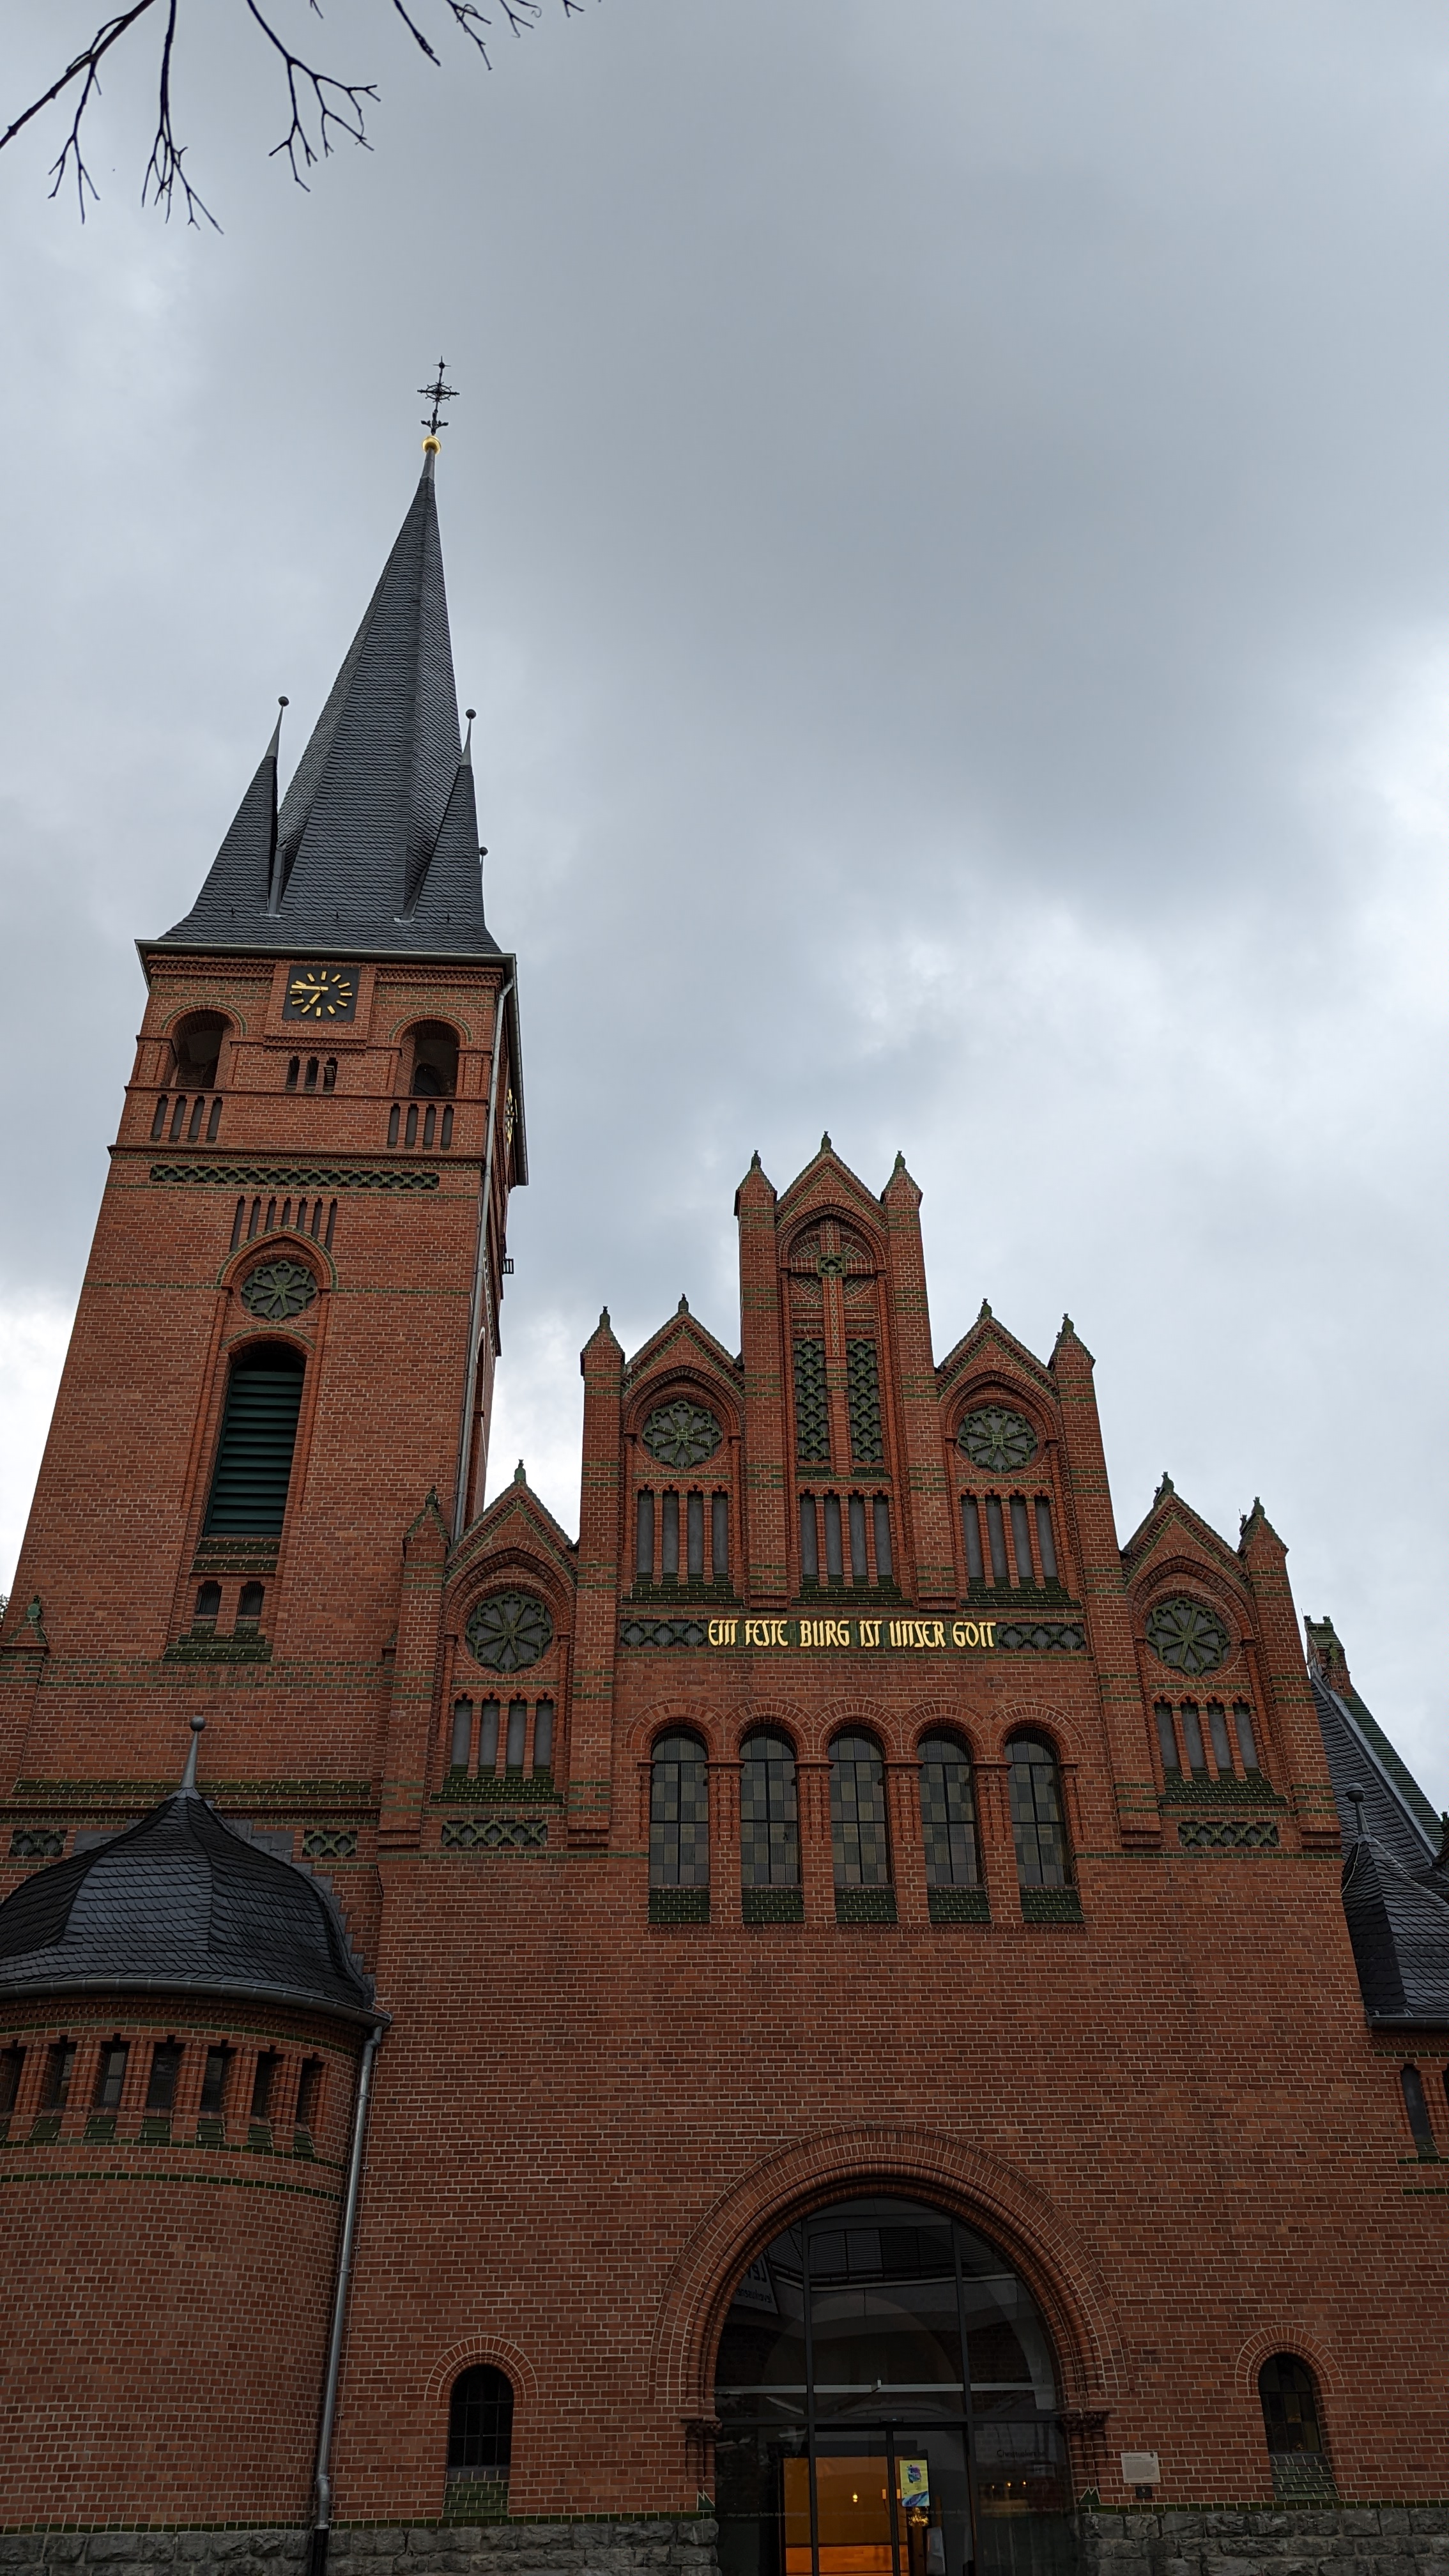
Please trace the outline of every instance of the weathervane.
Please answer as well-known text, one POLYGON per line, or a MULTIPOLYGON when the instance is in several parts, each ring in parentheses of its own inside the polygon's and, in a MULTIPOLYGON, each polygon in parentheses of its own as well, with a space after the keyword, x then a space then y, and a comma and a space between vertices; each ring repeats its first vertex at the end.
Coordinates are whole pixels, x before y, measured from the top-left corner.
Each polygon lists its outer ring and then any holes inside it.
POLYGON ((418 390, 424 398, 430 399, 432 406, 431 416, 422 422, 430 437, 436 438, 448 424, 441 414, 441 406, 456 396, 456 390, 445 383, 444 375, 445 361, 440 357, 436 381, 418 390))

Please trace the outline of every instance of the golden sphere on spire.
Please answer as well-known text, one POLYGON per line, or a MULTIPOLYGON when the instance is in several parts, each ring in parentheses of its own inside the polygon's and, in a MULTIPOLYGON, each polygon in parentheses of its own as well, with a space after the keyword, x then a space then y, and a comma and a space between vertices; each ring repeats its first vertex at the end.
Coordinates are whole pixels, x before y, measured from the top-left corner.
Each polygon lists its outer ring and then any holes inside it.
POLYGON ((422 443, 424 452, 436 455, 441 452, 440 440, 436 436, 429 434, 422 443))

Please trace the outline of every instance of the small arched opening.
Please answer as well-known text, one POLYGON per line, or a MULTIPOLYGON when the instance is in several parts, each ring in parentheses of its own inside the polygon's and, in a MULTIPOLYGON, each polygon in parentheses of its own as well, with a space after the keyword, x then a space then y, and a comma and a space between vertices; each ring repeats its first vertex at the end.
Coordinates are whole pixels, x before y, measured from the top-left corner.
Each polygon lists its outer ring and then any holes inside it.
POLYGON ((230 1025, 225 1017, 216 1013, 196 1013, 181 1021, 170 1033, 174 1065, 174 1082, 179 1088, 205 1091, 217 1088, 219 1064, 222 1046, 230 1025))
POLYGON ((428 1099, 450 1097, 456 1092, 458 1061, 458 1040, 456 1032, 445 1023, 423 1022, 414 1027, 410 1034, 411 1059, 409 1089, 414 1097, 428 1099))
POLYGON ((1258 2388, 1272 2472, 1275 2500, 1309 2500, 1334 2496, 1334 2481, 1326 2447, 1316 2380, 1310 2366, 1295 2354, 1281 2353, 1268 2357, 1258 2373, 1258 2388))
POLYGON ((514 2404, 513 2386, 504 2372, 492 2364, 477 2364, 459 2373, 450 2390, 446 2480, 446 2513, 449 2520, 470 2522, 506 2511, 510 2465, 514 2404))

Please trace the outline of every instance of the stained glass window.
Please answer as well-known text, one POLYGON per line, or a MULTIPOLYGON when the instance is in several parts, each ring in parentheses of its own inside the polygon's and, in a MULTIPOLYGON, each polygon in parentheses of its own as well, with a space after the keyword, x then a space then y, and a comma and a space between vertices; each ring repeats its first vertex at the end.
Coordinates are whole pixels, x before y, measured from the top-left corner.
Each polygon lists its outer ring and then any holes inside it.
POLYGON ((789 1741, 781 1735, 763 1730, 748 1736, 741 1749, 740 1799, 741 1821, 741 1875, 744 1888, 795 1887, 799 1884, 798 1822, 795 1756, 789 1741))
POLYGON ((703 1744, 691 1734, 675 1733, 661 1738, 654 1748, 651 1781, 650 1887, 707 1887, 709 1883, 709 1808, 707 1756, 703 1744))
POLYGON ((1018 1737, 1008 1747, 1010 1800, 1019 1882, 1023 1888, 1060 1888, 1069 1884, 1065 1825, 1058 1768, 1053 1752, 1044 1742, 1032 1737, 1018 1737))
POLYGON ((835 1887, 886 1887, 890 1879, 884 1769, 881 1755, 873 1740, 859 1734, 838 1737, 831 1748, 831 1808, 835 1887))
POLYGON ((953 1737, 939 1736, 926 1738, 919 1747, 919 1788, 927 1886, 933 1887, 975 1887, 980 1883, 970 1760, 963 1746, 953 1737))

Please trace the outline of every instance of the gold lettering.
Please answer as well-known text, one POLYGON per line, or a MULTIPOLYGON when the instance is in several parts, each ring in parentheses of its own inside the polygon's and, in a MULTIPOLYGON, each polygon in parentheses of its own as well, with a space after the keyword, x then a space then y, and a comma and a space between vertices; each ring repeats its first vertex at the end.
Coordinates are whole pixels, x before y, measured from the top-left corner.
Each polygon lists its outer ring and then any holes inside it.
POLYGON ((735 1645, 738 1622, 733 1619, 711 1619, 708 1624, 708 1634, 709 1642, 712 1647, 731 1646, 735 1645))
POLYGON ((994 1622, 982 1622, 981 1627, 981 1636, 986 1646, 994 1649, 994 1622))
POLYGON ((864 1648, 878 1648, 880 1643, 880 1635, 882 1623, 879 1619, 873 1620, 862 1619, 859 1623, 860 1644, 864 1648))
POLYGON ((959 1649, 967 1644, 967 1623, 958 1620, 952 1623, 952 1644, 959 1649))

